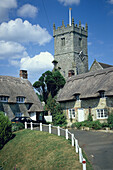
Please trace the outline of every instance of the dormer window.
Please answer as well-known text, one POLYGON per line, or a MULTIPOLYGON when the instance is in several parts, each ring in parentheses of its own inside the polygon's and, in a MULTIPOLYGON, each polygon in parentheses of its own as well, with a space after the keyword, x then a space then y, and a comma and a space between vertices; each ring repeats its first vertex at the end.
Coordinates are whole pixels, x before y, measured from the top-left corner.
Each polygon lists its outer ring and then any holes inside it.
POLYGON ((0 102, 8 102, 8 98, 10 97, 4 96, 0 96, 0 102))
POLYGON ((25 97, 17 97, 16 99, 17 103, 24 103, 25 99, 25 97))

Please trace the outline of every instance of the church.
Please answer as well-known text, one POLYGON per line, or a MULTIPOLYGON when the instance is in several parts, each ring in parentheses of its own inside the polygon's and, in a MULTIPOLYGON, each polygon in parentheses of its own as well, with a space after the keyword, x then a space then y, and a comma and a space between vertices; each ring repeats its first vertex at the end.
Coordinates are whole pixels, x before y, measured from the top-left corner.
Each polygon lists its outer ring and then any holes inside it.
POLYGON ((90 69, 88 69, 88 59, 87 44, 88 30, 88 26, 86 22, 85 28, 81 26, 80 20, 78 25, 74 23, 74 17, 71 22, 71 16, 69 16, 69 23, 66 27, 63 20, 61 27, 56 28, 55 24, 53 24, 54 49, 54 59, 53 63, 55 68, 59 70, 61 74, 65 77, 66 83, 64 87, 59 92, 57 96, 57 100, 60 104, 67 118, 68 125, 70 126, 72 123, 87 120, 89 114, 93 115, 92 116, 93 120, 98 120, 101 122, 106 122, 109 114, 113 113, 113 66, 107 64, 101 63, 95 60, 92 65, 90 69))

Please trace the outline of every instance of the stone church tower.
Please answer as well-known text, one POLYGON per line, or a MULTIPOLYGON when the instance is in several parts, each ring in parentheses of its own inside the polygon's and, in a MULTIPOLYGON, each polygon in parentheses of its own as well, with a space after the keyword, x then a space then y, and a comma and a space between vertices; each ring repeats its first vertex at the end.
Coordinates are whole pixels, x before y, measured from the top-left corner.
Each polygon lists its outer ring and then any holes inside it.
POLYGON ((66 79, 72 75, 82 74, 83 73, 88 72, 88 59, 87 46, 88 28, 87 24, 86 23, 85 28, 81 26, 81 22, 79 22, 79 26, 78 26, 74 24, 74 20, 72 17, 72 23, 71 23, 65 27, 63 20, 62 22, 62 26, 56 29, 55 24, 53 26, 54 47, 54 62, 53 60, 54 67, 55 67, 60 70, 61 73, 65 78, 66 79))

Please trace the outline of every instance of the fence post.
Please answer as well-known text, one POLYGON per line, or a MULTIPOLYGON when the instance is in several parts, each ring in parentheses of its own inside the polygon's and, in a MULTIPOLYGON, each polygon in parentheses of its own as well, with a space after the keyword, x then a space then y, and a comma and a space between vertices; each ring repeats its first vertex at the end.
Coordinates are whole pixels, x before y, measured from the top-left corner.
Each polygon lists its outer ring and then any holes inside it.
POLYGON ((76 153, 78 153, 78 141, 79 140, 75 139, 75 143, 76 153))
POLYGON ((31 130, 33 130, 33 125, 31 121, 31 130))
POLYGON ((68 129, 66 129, 66 138, 68 141, 68 129))
POLYGON ((51 135, 51 124, 49 124, 49 132, 51 135))
POLYGON ((27 122, 25 122, 25 129, 27 129, 27 122))
POLYGON ((74 146, 74 134, 71 135, 72 142, 72 146, 74 146))
POLYGON ((40 131, 42 131, 42 123, 40 123, 40 131))
POLYGON ((82 165, 83 163, 83 170, 86 170, 86 161, 83 157, 82 165))
POLYGON ((58 131, 58 136, 60 136, 60 127, 59 126, 57 127, 58 131))
POLYGON ((82 150, 79 146, 79 162, 82 163, 82 150))

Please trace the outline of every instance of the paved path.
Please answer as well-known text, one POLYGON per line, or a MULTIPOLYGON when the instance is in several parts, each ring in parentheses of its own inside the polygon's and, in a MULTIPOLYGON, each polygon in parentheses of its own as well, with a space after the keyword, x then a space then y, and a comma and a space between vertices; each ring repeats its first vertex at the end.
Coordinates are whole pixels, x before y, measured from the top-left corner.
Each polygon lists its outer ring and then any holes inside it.
POLYGON ((96 132, 88 131, 83 131, 70 129, 69 131, 75 135, 75 138, 79 140, 79 144, 81 148, 82 147, 86 153, 93 166, 94 170, 113 170, 113 133, 96 132))

